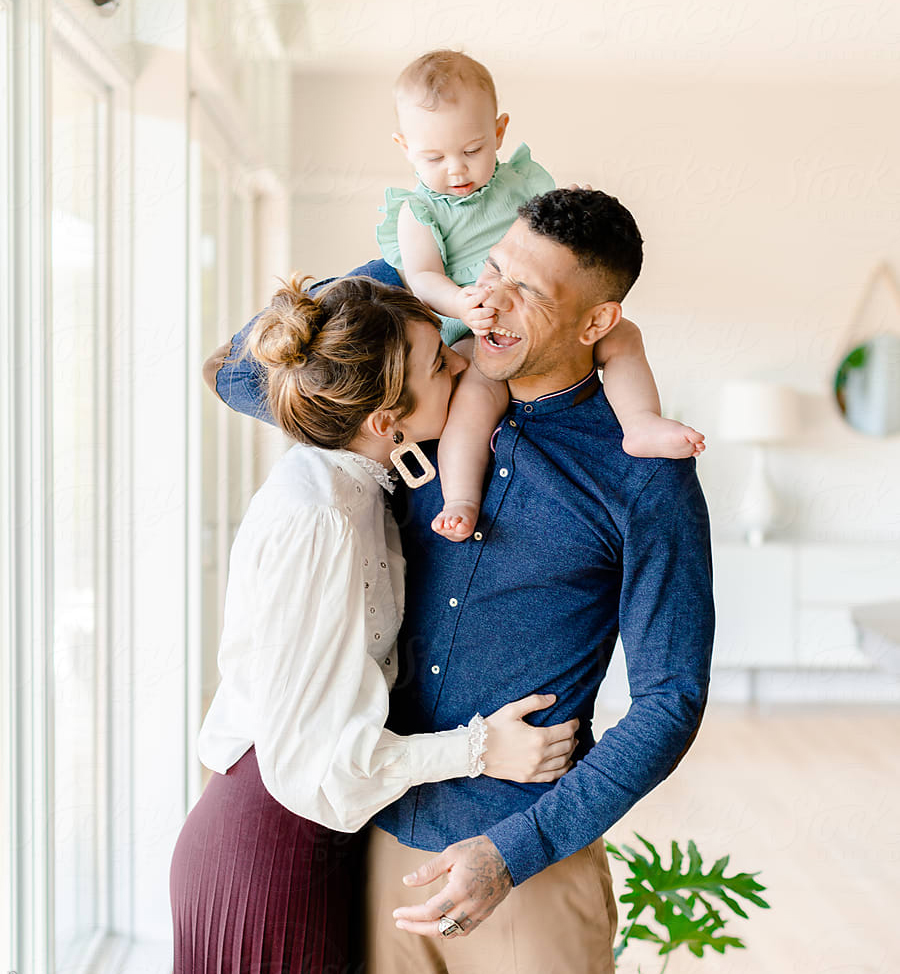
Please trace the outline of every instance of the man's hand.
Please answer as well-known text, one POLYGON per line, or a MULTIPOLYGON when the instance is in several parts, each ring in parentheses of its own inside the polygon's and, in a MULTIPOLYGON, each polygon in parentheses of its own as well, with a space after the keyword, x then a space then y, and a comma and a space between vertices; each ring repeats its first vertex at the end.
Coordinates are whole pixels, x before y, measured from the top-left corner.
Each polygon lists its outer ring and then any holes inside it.
POLYGON ((487 836, 481 835, 449 846, 439 855, 424 864, 402 881, 408 886, 426 886, 445 873, 450 877, 447 885, 429 900, 418 906, 397 908, 393 913, 397 928, 424 936, 439 937, 438 921, 443 914, 457 921, 463 932, 452 936, 467 935, 489 916, 512 888, 512 881, 504 860, 494 844, 487 836))

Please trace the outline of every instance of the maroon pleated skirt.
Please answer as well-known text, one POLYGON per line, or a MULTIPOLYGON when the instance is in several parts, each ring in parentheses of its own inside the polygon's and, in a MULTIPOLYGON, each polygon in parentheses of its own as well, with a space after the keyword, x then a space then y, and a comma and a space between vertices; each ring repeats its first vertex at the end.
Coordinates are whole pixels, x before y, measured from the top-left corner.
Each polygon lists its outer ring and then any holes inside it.
POLYGON ((252 747, 225 775, 214 774, 187 819, 176 844, 170 875, 170 890, 174 927, 174 974, 350 974, 361 970, 361 837, 333 831, 293 814, 266 792, 252 747))

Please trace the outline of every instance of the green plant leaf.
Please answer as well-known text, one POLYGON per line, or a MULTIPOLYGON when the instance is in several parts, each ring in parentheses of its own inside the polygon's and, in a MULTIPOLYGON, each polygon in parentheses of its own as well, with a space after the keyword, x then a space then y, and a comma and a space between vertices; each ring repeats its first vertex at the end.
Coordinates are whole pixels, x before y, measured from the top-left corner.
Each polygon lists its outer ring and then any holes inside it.
POLYGON ((654 844, 639 834, 634 833, 646 852, 639 852, 627 845, 616 846, 607 842, 607 848, 611 855, 628 866, 630 873, 626 880, 627 891, 619 897, 621 903, 630 907, 626 917, 632 923, 623 929, 621 942, 616 946, 615 957, 620 956, 630 940, 644 940, 659 944, 659 954, 668 954, 682 945, 699 957, 706 946, 721 953, 728 947, 744 948, 744 944, 739 938, 719 933, 727 922, 720 911, 723 907, 745 919, 748 915, 739 899, 763 908, 770 906, 759 894, 766 888, 754 878, 759 874, 739 873, 732 876, 724 875, 731 857, 723 855, 704 873, 702 858, 693 840, 688 841, 686 856, 676 841, 671 842, 671 863, 665 866, 654 844), (637 923, 644 910, 650 910, 656 930, 647 922, 637 923))
POLYGON ((699 957, 703 956, 704 949, 708 947, 722 954, 729 947, 743 949, 746 945, 737 937, 717 934, 722 925, 712 914, 707 914, 701 918, 688 917, 669 906, 670 912, 667 917, 666 926, 669 940, 661 945, 659 953, 662 955, 670 953, 679 947, 684 946, 692 953, 699 957))
POLYGON ((667 943, 649 928, 641 924, 637 924, 632 927, 629 935, 631 939, 650 941, 660 945, 667 943))

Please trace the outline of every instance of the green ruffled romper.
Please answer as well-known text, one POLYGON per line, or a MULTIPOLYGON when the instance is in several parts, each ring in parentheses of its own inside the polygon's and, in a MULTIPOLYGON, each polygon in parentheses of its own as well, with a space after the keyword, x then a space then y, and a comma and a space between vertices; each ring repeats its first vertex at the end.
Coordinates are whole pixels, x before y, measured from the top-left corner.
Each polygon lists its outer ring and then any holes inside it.
MULTIPOLYGON (((516 219, 518 206, 535 196, 554 188, 555 184, 548 172, 531 159, 529 148, 523 143, 515 151, 508 162, 496 164, 493 176, 486 185, 468 196, 460 197, 435 193, 420 182, 413 191, 390 187, 385 192, 384 221, 377 227, 376 237, 384 259, 393 267, 403 270, 397 235, 398 214, 407 201, 417 221, 430 228, 439 250, 446 275, 460 287, 474 284, 481 272, 490 247, 499 241, 516 219)), ((443 340, 449 345, 470 333, 459 319, 441 317, 443 340)))

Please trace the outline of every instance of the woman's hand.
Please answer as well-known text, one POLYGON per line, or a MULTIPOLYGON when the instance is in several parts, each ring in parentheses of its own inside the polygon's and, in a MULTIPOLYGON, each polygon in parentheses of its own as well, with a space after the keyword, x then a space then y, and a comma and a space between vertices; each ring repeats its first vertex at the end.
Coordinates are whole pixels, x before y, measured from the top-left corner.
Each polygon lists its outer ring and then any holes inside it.
POLYGON ((535 727, 522 720, 526 715, 551 706, 556 700, 555 694, 532 694, 526 698, 507 704, 485 719, 487 730, 486 750, 483 756, 486 774, 490 777, 520 782, 552 782, 562 776, 572 765, 570 759, 576 743, 574 735, 579 723, 578 719, 545 727, 535 727))

